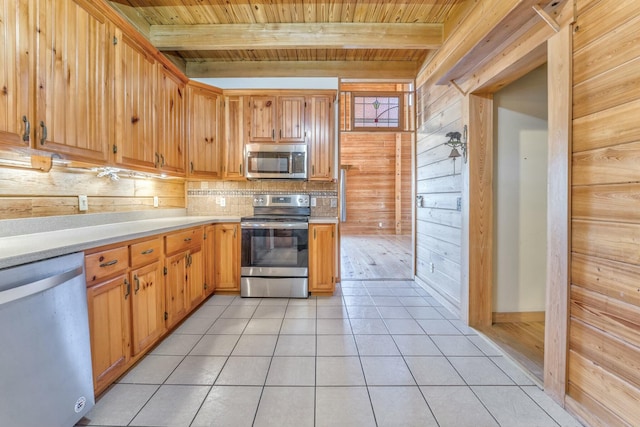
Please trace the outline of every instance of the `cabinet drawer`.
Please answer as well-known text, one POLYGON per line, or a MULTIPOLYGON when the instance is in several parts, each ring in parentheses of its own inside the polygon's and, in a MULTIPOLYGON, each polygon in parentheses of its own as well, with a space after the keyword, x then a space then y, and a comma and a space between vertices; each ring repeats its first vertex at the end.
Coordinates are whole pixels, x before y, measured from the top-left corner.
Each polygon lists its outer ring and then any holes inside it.
POLYGON ((166 254, 168 255, 191 248, 192 247, 200 246, 202 243, 203 232, 201 227, 184 231, 166 236, 166 254))
POLYGON ((100 252, 85 256, 85 265, 87 282, 91 282, 117 274, 124 272, 128 269, 129 251, 127 246, 101 251, 100 252))
POLYGON ((161 238, 154 238, 146 241, 130 245, 131 267, 136 268, 159 260, 162 252, 162 242, 161 238))

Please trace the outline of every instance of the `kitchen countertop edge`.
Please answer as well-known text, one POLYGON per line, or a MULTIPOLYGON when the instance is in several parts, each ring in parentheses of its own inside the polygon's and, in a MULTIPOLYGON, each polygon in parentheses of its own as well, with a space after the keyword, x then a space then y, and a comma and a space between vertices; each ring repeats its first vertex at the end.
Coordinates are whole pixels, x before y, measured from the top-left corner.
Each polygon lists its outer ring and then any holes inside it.
POLYGON ((5 237, 0 238, 0 269, 12 267, 19 265, 91 249, 98 247, 180 230, 186 228, 209 224, 227 222, 239 222, 241 217, 199 216, 174 217, 149 219, 66 229, 5 237))

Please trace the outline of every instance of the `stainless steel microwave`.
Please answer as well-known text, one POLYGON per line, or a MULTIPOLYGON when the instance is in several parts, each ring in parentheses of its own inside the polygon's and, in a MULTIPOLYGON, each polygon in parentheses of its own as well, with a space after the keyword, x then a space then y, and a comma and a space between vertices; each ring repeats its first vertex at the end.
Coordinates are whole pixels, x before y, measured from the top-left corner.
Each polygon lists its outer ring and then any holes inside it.
POLYGON ((249 179, 307 179, 307 148, 306 144, 282 144, 256 143, 246 145, 245 150, 246 155, 245 162, 246 177, 249 179))

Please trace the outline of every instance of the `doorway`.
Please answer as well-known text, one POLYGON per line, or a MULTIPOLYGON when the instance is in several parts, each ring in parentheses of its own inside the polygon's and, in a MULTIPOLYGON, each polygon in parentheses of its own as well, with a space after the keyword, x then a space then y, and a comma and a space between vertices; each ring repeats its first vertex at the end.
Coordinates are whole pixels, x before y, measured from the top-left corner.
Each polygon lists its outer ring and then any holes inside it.
POLYGON ((344 81, 340 82, 339 140, 340 188, 341 219, 340 223, 341 243, 341 280, 414 280, 412 192, 412 155, 414 132, 413 82, 390 82, 344 81))

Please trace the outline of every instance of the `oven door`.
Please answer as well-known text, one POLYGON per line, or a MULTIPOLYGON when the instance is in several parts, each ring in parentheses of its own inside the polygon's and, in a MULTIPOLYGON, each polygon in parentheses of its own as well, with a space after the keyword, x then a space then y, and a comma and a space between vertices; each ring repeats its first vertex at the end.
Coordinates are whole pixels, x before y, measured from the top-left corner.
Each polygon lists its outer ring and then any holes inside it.
POLYGON ((304 222, 297 223, 267 222, 242 222, 241 227, 242 234, 241 253, 241 297, 250 297, 307 298, 309 294, 308 289, 308 223, 304 222))
POLYGON ((308 277, 308 223, 256 222, 243 222, 241 228, 242 233, 241 254, 242 276, 281 277, 308 277))

